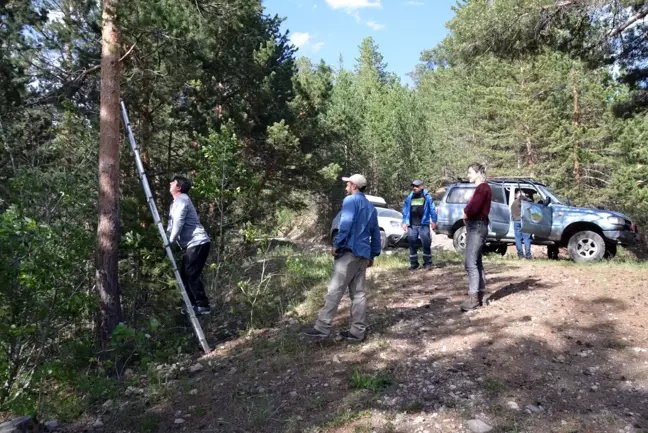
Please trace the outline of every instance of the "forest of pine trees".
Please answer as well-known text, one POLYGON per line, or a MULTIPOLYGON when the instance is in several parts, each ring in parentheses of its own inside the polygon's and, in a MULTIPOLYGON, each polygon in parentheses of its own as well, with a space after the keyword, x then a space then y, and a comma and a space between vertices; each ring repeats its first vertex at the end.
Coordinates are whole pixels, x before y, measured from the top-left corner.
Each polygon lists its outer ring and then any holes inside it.
POLYGON ((361 172, 370 180, 369 190, 398 205, 413 178, 424 178, 431 189, 463 175, 469 162, 484 162, 490 174, 536 176, 575 204, 613 208, 627 213, 640 227, 648 225, 648 159, 646 7, 643 0, 573 1, 531 0, 460 0, 445 40, 423 52, 409 87, 389 70, 374 39, 366 38, 358 48, 357 62, 330 65, 299 58, 278 17, 266 15, 260 0, 162 0, 158 1, 0 0, 0 384, 1 411, 36 407, 40 388, 53 377, 74 377, 74 371, 90 368, 109 373, 114 366, 108 357, 121 334, 155 328, 177 296, 136 172, 119 117, 119 98, 125 101, 158 207, 165 217, 169 205, 168 180, 181 173, 194 180, 193 198, 215 244, 214 261, 220 264, 239 245, 272 231, 281 210, 302 208, 305 201, 323 203, 322 209, 335 209, 341 200, 340 175, 361 172))

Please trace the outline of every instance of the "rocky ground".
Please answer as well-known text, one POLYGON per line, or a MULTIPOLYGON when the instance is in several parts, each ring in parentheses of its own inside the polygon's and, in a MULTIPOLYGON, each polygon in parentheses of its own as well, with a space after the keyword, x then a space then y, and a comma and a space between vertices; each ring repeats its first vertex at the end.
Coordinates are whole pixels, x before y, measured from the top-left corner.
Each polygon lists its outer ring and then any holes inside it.
MULTIPOLYGON (((380 260, 370 274, 369 289, 371 296, 370 333, 366 343, 351 344, 334 339, 316 342, 299 336, 299 325, 312 319, 313 309, 285 319, 277 328, 264 329, 219 345, 211 354, 171 366, 159 366, 119 401, 105 403, 95 415, 66 428, 70 431, 143 432, 335 432, 339 433, 524 432, 648 432, 648 349, 646 267, 611 263, 581 266, 565 261, 523 261, 492 258, 486 262, 489 304, 475 312, 460 314, 459 305, 465 298, 466 281, 460 257, 441 252, 441 239, 435 238, 436 268, 431 271, 407 272, 406 253, 398 252, 380 260)), ((348 327, 348 301, 344 300, 336 327, 340 331, 348 327)), ((311 297, 316 306, 321 298, 323 287, 317 287, 311 297)))

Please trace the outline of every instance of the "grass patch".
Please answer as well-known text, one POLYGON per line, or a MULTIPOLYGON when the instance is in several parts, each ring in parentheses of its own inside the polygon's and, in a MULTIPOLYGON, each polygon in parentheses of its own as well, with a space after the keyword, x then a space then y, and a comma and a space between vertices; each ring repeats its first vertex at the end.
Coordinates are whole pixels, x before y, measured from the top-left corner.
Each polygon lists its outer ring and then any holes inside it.
POLYGON ((485 385, 486 389, 492 392, 498 392, 502 387, 502 383, 496 379, 488 378, 485 381, 485 385))
POLYGON ((383 373, 374 373, 376 374, 363 373, 356 369, 353 373, 350 379, 350 388, 356 390, 361 390, 363 389, 375 392, 380 391, 392 385, 394 382, 390 375, 383 373))
POLYGON ((141 433, 153 433, 157 431, 159 425, 163 418, 158 414, 152 413, 148 413, 144 415, 141 421, 141 433))
POLYGON ((354 411, 347 408, 345 411, 339 412, 330 420, 322 427, 326 430, 333 429, 342 427, 350 422, 363 418, 370 416, 371 412, 367 410, 359 411, 354 411))

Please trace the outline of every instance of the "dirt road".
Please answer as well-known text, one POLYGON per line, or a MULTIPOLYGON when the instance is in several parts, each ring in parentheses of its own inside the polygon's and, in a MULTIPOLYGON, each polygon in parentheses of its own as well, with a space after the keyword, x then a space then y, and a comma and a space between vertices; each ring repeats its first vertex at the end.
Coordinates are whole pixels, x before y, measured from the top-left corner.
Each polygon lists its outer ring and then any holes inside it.
MULTIPOLYGON (((434 271, 407 272, 406 254, 384 259, 371 272, 370 336, 360 346, 334 340, 315 343, 300 336, 294 319, 220 345, 211 355, 187 363, 188 369, 160 370, 160 381, 169 394, 162 402, 148 406, 136 403, 104 420, 107 431, 132 432, 147 419, 156 419, 148 431, 257 432, 421 433, 444 432, 648 432, 648 349, 646 267, 607 263, 580 267, 569 262, 525 261, 490 259, 486 263, 489 305, 474 312, 461 314, 458 306, 464 300, 466 281, 459 257, 438 253, 434 271)), ((348 301, 343 302, 336 329, 348 327, 348 301)), ((310 297, 316 306, 324 288, 320 287, 310 297)), ((304 324, 312 319, 313 310, 298 319, 304 324)))

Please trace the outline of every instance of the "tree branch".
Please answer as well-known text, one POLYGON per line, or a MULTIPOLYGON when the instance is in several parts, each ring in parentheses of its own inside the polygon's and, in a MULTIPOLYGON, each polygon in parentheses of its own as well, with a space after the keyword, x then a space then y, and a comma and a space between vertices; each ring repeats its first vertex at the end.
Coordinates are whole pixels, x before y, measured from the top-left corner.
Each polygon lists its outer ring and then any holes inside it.
MULTIPOLYGON (((101 68, 101 64, 99 64, 95 66, 83 71, 80 76, 75 79, 75 80, 80 78, 83 76, 93 73, 97 71, 101 68)), ((130 48, 119 60, 119 62, 122 62, 125 58, 131 54, 137 43, 134 43, 130 48)))
POLYGON ((642 19, 648 15, 648 7, 644 7, 640 12, 635 15, 631 17, 621 25, 610 31, 608 34, 611 38, 619 35, 630 26, 636 22, 642 19))

